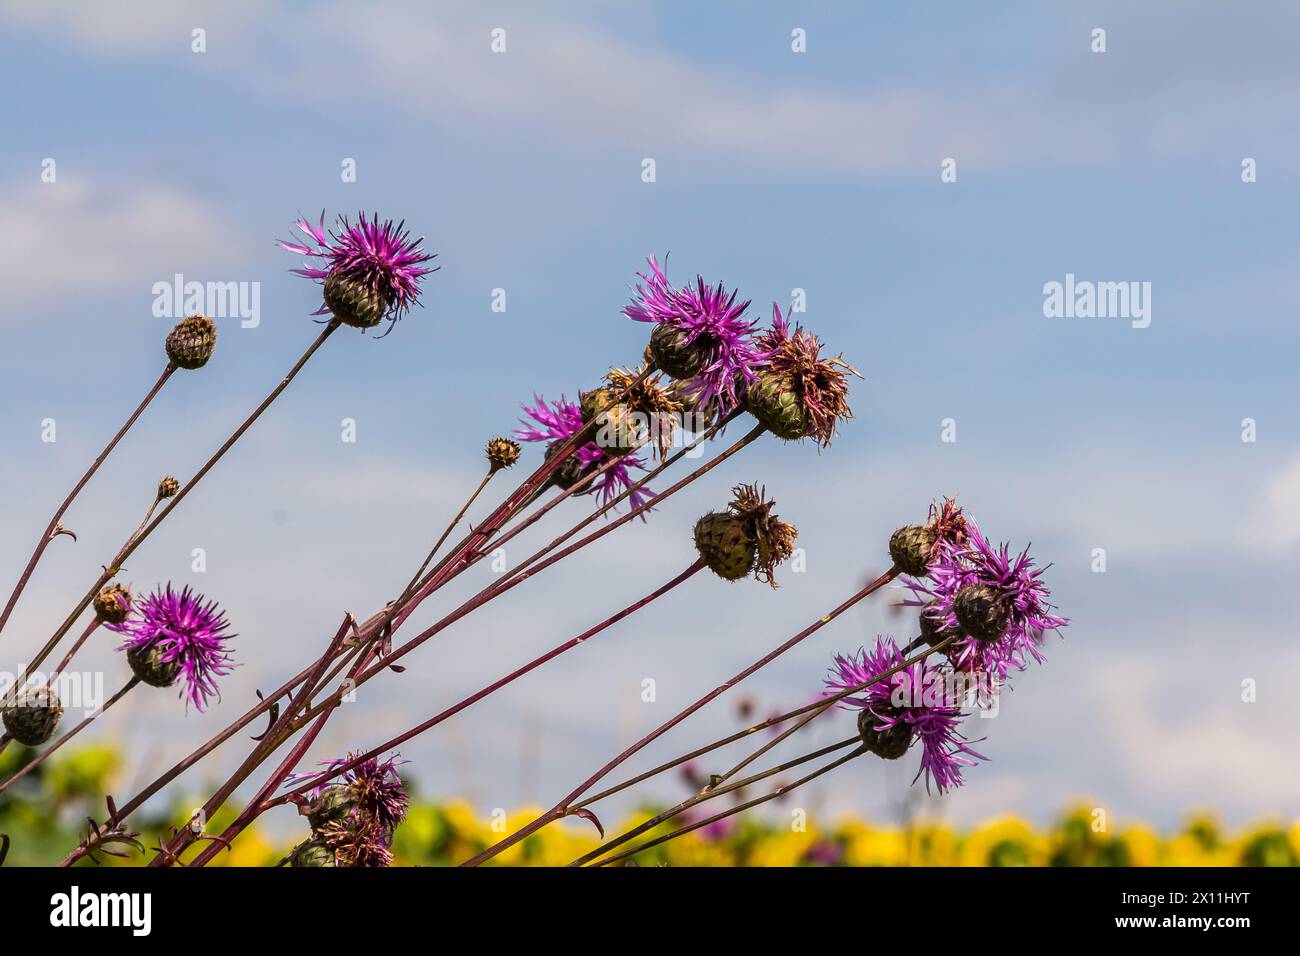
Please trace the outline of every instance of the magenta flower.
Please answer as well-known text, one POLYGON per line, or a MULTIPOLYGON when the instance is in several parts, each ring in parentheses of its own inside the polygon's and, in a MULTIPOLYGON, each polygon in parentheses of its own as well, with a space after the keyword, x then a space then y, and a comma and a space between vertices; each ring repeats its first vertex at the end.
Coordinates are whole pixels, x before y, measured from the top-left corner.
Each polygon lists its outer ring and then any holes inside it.
POLYGON ((305 219, 297 220, 296 227, 313 242, 315 246, 292 242, 279 242, 280 246, 294 253, 319 259, 322 265, 290 270, 295 274, 321 281, 326 287, 326 303, 313 314, 322 315, 333 311, 350 324, 371 327, 384 317, 390 321, 390 327, 419 300, 421 279, 438 269, 425 267, 435 256, 420 249, 423 238, 411 239, 403 224, 386 220, 381 224, 376 213, 369 221, 362 212, 354 226, 344 215, 339 217, 336 231, 325 233, 323 211, 316 226, 305 219), (362 316, 361 321, 349 321, 333 306, 343 301, 362 316), (348 286, 337 292, 334 283, 348 286))
POLYGON ((901 603, 918 607, 944 633, 951 631, 959 635, 948 651, 956 667, 966 671, 988 673, 1004 681, 1010 669, 1024 670, 1030 658, 1040 663, 1046 659, 1040 650, 1045 632, 1067 626, 1069 620, 1053 613, 1049 590, 1040 578, 1044 569, 1037 568, 1027 549, 1012 558, 1006 543, 995 549, 983 536, 973 518, 966 517, 966 544, 947 543, 929 570, 930 586, 912 578, 904 581, 915 597, 901 603))
POLYGON ((123 650, 151 648, 159 651, 158 658, 162 664, 178 666, 185 683, 182 693, 202 713, 210 697, 219 695, 216 679, 227 674, 233 669, 224 643, 232 636, 225 633, 229 623, 213 601, 207 601, 187 587, 177 594, 170 583, 135 604, 131 616, 121 623, 107 623, 105 627, 127 636, 127 640, 116 649, 123 650))
MULTIPOLYGON (((523 441, 548 443, 548 447, 558 447, 580 431, 584 425, 579 407, 562 396, 559 400, 548 404, 540 395, 534 395, 534 406, 520 405, 536 424, 520 419, 528 427, 517 429, 513 435, 523 441)), ((602 504, 607 504, 616 497, 631 488, 635 481, 631 476, 631 469, 647 470, 638 451, 620 457, 616 463, 601 474, 586 491, 599 491, 602 504)), ((576 482, 587 473, 608 461, 607 454, 592 440, 577 447, 572 456, 578 467, 572 478, 576 482)), ((638 508, 655 495, 647 486, 631 491, 628 500, 632 509, 638 508)))
MULTIPOLYGON (((342 779, 324 783, 311 791, 302 805, 302 811, 313 823, 313 837, 334 852, 336 865, 347 867, 380 867, 389 865, 393 858, 391 849, 396 829, 405 818, 409 808, 409 799, 396 768, 402 763, 395 756, 386 760, 368 758, 342 774, 342 779)), ((352 761, 356 755, 321 762, 327 773, 352 761)), ((320 776, 318 772, 291 775, 285 782, 290 785, 320 776)))
MULTIPOLYGON (((972 749, 957 728, 965 715, 961 710, 962 690, 949 679, 953 672, 930 664, 923 659, 842 700, 843 705, 869 713, 870 729, 877 734, 888 735, 896 740, 900 735, 911 743, 920 742, 922 751, 920 767, 913 782, 924 773, 928 789, 933 782, 941 794, 962 784, 962 766, 976 766, 975 759, 987 759, 972 749)), ((905 661, 905 657, 892 639, 879 638, 873 650, 860 649, 858 655, 836 656, 830 674, 825 681, 829 695, 861 685, 876 678, 905 661)))
POLYGON ((657 356, 658 336, 661 332, 670 333, 671 345, 685 364, 676 369, 660 355, 660 364, 669 374, 686 381, 684 392, 696 409, 706 414, 725 415, 736 407, 745 385, 755 378, 757 368, 764 363, 764 356, 753 342, 754 322, 743 315, 751 302, 736 303, 737 291, 728 293, 721 282, 710 288, 699 275, 694 284, 680 289, 673 288, 652 255, 648 260, 650 274, 640 273, 634 301, 622 310, 626 316, 637 321, 655 323, 658 327, 651 343, 651 352, 657 356))

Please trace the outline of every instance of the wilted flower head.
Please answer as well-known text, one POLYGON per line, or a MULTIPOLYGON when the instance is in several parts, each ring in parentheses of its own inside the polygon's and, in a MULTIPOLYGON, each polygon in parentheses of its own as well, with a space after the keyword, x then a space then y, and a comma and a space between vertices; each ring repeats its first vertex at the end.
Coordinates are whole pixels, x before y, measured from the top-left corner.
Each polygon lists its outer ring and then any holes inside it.
POLYGON ((737 406, 739 391, 755 377, 755 370, 764 363, 762 354, 753 342, 754 322, 744 317, 750 300, 736 304, 737 291, 728 292, 721 282, 712 288, 698 275, 694 284, 675 290, 653 256, 648 259, 649 273, 640 273, 633 302, 624 308, 624 314, 633 320, 657 324, 649 349, 661 368, 677 379, 689 379, 688 394, 702 413, 726 414, 737 406))
MULTIPOLYGON (((946 677, 950 673, 922 659, 872 684, 857 694, 843 697, 842 704, 866 712, 859 720, 867 724, 871 732, 920 741, 922 751, 921 762, 916 779, 925 774, 927 790, 933 782, 941 794, 963 783, 961 767, 976 765, 975 759, 986 759, 971 748, 958 728, 963 716, 959 697, 946 677)), ((826 682, 828 696, 858 686, 875 679, 905 662, 905 657, 892 639, 879 638, 873 650, 860 649, 857 655, 837 655, 826 682)))
POLYGON ((755 576, 775 588, 774 572, 776 567, 792 556, 798 532, 796 527, 782 520, 771 511, 776 502, 766 498, 765 488, 753 484, 743 485, 733 487, 733 500, 729 506, 730 511, 745 523, 756 543, 757 557, 755 564, 755 576))
POLYGON ((948 547, 964 548, 968 542, 967 519, 962 508, 951 498, 944 498, 942 505, 935 501, 930 504, 929 519, 926 528, 935 536, 931 557, 937 557, 948 547))
POLYGON ((313 314, 326 314, 332 311, 343 321, 362 328, 371 327, 386 317, 392 326, 419 299, 421 279, 437 269, 425 267, 435 256, 420 249, 422 238, 412 240, 403 223, 381 222, 376 214, 369 219, 361 212, 355 225, 344 216, 339 217, 335 231, 325 232, 323 211, 316 226, 305 219, 297 220, 296 226, 315 246, 292 242, 279 242, 282 247, 295 253, 319 259, 322 265, 291 270, 296 274, 325 283, 326 303, 313 314))
POLYGON ((663 456, 672 443, 678 419, 684 404, 662 385, 660 376, 656 373, 639 378, 646 371, 643 366, 635 370, 627 368, 611 368, 606 377, 609 386, 616 396, 622 396, 621 401, 636 423, 645 427, 648 442, 663 456))
MULTIPOLYGON (((337 865, 347 867, 386 867, 392 860, 391 846, 397 826, 405 819, 409 808, 409 799, 396 768, 401 763, 395 756, 386 760, 371 757, 345 772, 341 781, 323 784, 312 790, 302 811, 313 819, 313 837, 333 851, 337 865)), ((322 762, 326 771, 332 771, 354 760, 356 755, 350 753, 348 757, 322 762)), ((287 782, 292 783, 318 774, 312 773, 291 776, 287 782)))
POLYGON ((906 525, 897 529, 890 538, 889 550, 894 566, 905 574, 920 577, 928 574, 930 565, 950 546, 965 546, 967 537, 963 510, 951 499, 945 499, 941 507, 937 502, 932 502, 927 523, 923 525, 906 525))
POLYGON ((838 429, 839 420, 853 418, 848 401, 847 375, 862 376, 840 357, 825 359, 820 356, 821 341, 796 323, 792 332, 778 305, 773 303, 773 326, 756 338, 756 345, 766 358, 767 364, 763 374, 764 379, 790 389, 803 412, 802 437, 812 437, 822 446, 828 445, 838 429))
POLYGON ((211 696, 219 696, 216 679, 229 673, 232 667, 225 643, 232 636, 225 633, 229 623, 213 601, 207 601, 187 587, 177 594, 169 583, 144 599, 136 601, 131 616, 121 623, 106 623, 107 627, 128 637, 118 650, 149 649, 154 651, 160 663, 178 666, 185 683, 182 694, 202 712, 211 696))
MULTIPOLYGON (((542 396, 534 395, 534 405, 521 406, 536 424, 524 421, 525 427, 514 431, 515 437, 523 441, 552 443, 557 447, 567 442, 585 426, 580 408, 562 396, 559 400, 548 404, 542 396)), ((615 463, 600 474, 588 491, 599 491, 602 502, 606 504, 636 484, 630 473, 632 469, 646 470, 639 453, 634 452, 619 457, 615 463)), ((610 458, 593 440, 577 446, 572 456, 580 465, 579 478, 605 464, 610 458)), ((637 508, 652 498, 654 493, 644 486, 631 492, 628 499, 632 508, 637 508)))
POLYGON ((102 623, 120 623, 126 620, 131 610, 132 596, 128 588, 120 584, 115 583, 106 586, 99 591, 93 600, 93 605, 96 615, 102 623))
POLYGON ((1068 620, 1053 613, 1049 590, 1040 578, 1044 569, 1038 568, 1026 549, 1013 557, 1005 543, 995 548, 985 539, 974 520, 966 516, 964 523, 965 543, 947 545, 929 569, 930 585, 911 579, 904 581, 915 597, 902 603, 926 608, 922 611, 939 630, 960 635, 949 649, 949 656, 962 670, 986 672, 1004 680, 1011 669, 1024 670, 1030 658, 1039 662, 1045 659, 1040 650, 1045 632, 1067 626, 1068 620), (979 621, 971 621, 971 608, 983 615, 979 621))
POLYGON ((774 577, 775 568, 793 554, 798 530, 772 513, 774 502, 765 498, 765 490, 755 485, 738 485, 733 488, 733 499, 726 511, 705 513, 696 523, 693 536, 696 548, 703 565, 725 580, 738 581, 752 572, 757 579, 778 587, 774 577))

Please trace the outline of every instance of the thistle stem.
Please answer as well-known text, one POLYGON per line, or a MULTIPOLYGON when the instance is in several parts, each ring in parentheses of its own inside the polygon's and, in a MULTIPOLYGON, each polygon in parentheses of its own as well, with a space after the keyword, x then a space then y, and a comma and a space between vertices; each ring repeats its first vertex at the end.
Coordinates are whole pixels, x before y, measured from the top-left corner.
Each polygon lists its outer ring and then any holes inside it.
POLYGON ((57 509, 37 544, 35 549, 0 615, 0 632, 2 632, 46 548, 57 536, 61 519, 76 498, 120 441, 131 428, 177 368, 169 362, 155 383, 135 410, 103 449, 57 509))
POLYGON ((777 766, 723 786, 705 788, 675 806, 632 828, 571 862, 567 866, 581 866, 607 853, 664 822, 677 816, 699 804, 730 792, 738 791, 777 774, 842 749, 859 742, 860 738, 856 735, 847 739, 786 762, 777 766))
MULTIPOLYGON (((311 668, 308 676, 286 709, 268 731, 261 742, 233 774, 201 808, 202 818, 205 822, 220 808, 239 785, 283 742, 280 735, 299 709, 307 702, 342 642, 355 623, 351 614, 346 614, 342 623, 325 651, 311 668)), ((160 854, 148 866, 159 866, 178 859, 180 853, 199 836, 191 826, 184 826, 175 835, 160 854)))
POLYGON ((670 833, 653 839, 613 856, 599 861, 595 866, 604 866, 627 858, 693 831, 704 827, 785 795, 827 773, 847 762, 867 752, 865 747, 859 747, 789 784, 784 785, 761 797, 737 805, 705 819, 689 824, 670 833))
POLYGON ((400 745, 464 710, 498 690, 593 637, 649 604, 692 576, 704 567, 702 559, 698 559, 682 572, 660 587, 577 636, 561 644, 431 718, 360 756, 353 758, 306 783, 292 792, 277 799, 272 805, 284 804, 293 796, 308 792, 324 782, 350 770, 366 761, 400 745))
MULTIPOLYGON (((738 408, 725 418, 694 438, 691 442, 661 463, 613 499, 599 508, 545 548, 525 559, 514 569, 515 574, 606 514, 699 445, 711 438, 742 413, 738 408)), ((592 481, 607 469, 618 463, 612 459, 586 476, 570 489, 565 491, 506 535, 493 542, 498 548, 525 529, 566 498, 578 492, 582 486, 592 481)), ((485 557, 488 552, 483 548, 466 556, 464 566, 453 571, 453 576, 485 557)), ((434 583, 431 576, 424 588, 421 598, 446 582, 450 576, 434 583)), ((418 605, 419 600, 411 603, 398 620, 399 625, 418 605)), ((671 491, 657 497, 656 501, 663 500, 671 491)), ((644 507, 637 513, 644 513, 644 507)))
POLYGON ((222 445, 168 503, 166 507, 141 530, 132 535, 54 634, 29 665, 23 678, 19 683, 24 683, 31 674, 48 656, 88 606, 102 587, 121 570, 121 565, 181 503, 198 484, 289 385, 308 361, 326 340, 340 325, 336 318, 328 324, 281 381, 263 400, 222 445))
MULTIPOLYGON (((898 568, 892 568, 838 606, 780 645, 768 654, 718 686, 639 740, 603 766, 551 809, 523 828, 465 862, 461 866, 477 866, 549 823, 570 813, 572 804, 614 769, 687 718, 816 632, 875 591, 889 583, 898 573, 898 568)), ((631 780, 626 786, 652 775, 652 773, 631 780)), ((602 794, 588 802, 617 791, 620 787, 602 794)))
POLYGON ((97 616, 85 629, 58 665, 51 673, 47 681, 47 685, 52 685, 58 677, 67 669, 76 653, 81 649, 93 632, 97 630, 101 623, 97 616))
MULTIPOLYGON (((617 785, 572 805, 571 810, 575 811, 660 774, 766 729, 778 726, 800 716, 811 714, 809 720, 826 712, 842 698, 859 692, 911 665, 940 649, 936 647, 913 657, 871 680, 792 711, 775 716, 729 735, 624 781, 617 785)), ((721 776, 721 780, 728 779, 759 755, 804 726, 808 721, 804 720, 790 731, 781 733, 774 741, 721 776)))
POLYGON ((419 596, 420 601, 444 581, 443 574, 450 567, 471 555, 531 500, 535 491, 544 486, 572 452, 585 443, 596 430, 600 413, 615 405, 652 373, 646 368, 620 392, 597 410, 591 420, 566 440, 564 444, 515 489, 490 515, 435 566, 419 596))
MULTIPOLYGON (((759 437, 766 429, 759 424, 749 433, 726 450, 657 496, 653 502, 646 502, 544 560, 536 566, 523 571, 517 571, 506 580, 485 588, 454 611, 409 640, 379 661, 362 671, 356 678, 356 687, 362 684, 436 635, 449 626, 483 605, 543 570, 630 521, 656 503, 661 502, 723 462, 759 437)), ((304 715, 303 720, 310 720, 323 709, 333 707, 341 691, 335 693, 304 715)), ((526 565, 554 548, 557 542, 567 539, 567 533, 522 563, 526 565)))
POLYGON ((63 735, 29 763, 0 785, 0 795, 13 784, 24 777, 39 766, 72 738, 82 731, 123 697, 140 682, 139 677, 132 677, 121 689, 105 702, 103 706, 89 716, 85 718, 72 729, 63 735))
POLYGON ((442 533, 410 581, 394 604, 395 609, 404 601, 419 582, 426 569, 450 534, 463 518, 465 514, 482 492, 499 469, 490 468, 474 491, 466 501, 460 510, 442 533))

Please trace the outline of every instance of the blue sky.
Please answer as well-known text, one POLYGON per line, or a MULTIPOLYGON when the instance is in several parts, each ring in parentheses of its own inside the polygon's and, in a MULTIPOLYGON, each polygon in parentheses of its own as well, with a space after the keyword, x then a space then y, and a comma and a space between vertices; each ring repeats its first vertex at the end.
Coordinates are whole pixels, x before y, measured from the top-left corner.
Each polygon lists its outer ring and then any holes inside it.
MULTIPOLYGON (((346 608, 364 617, 392 594, 479 476, 481 442, 514 424, 521 399, 589 387, 605 367, 638 358, 646 330, 618 316, 645 255, 670 253, 670 277, 722 279, 753 300, 756 315, 806 289, 805 323, 864 373, 852 395, 857 418, 828 452, 765 440, 640 525, 627 528, 447 633, 331 723, 319 756, 382 740, 656 587, 690 561, 689 527, 737 481, 763 481, 801 531, 810 566, 777 591, 698 578, 613 631, 405 749, 424 793, 470 796, 482 811, 553 799, 630 740, 836 603, 883 562, 886 536, 940 494, 958 495, 993 537, 1033 544, 1072 626, 982 730, 989 762, 929 811, 967 822, 1007 809, 1045 820, 1075 796, 1165 826, 1207 804, 1232 821, 1296 812, 1300 791, 1288 690, 1297 669, 1293 591, 1300 541, 1294 273, 1300 144, 1296 12, 1283 4, 945 4, 846 11, 836 4, 527 5, 136 3, 127 12, 88 5, 0 1, 0 59, 7 130, 0 156, 0 282, 5 290, 0 577, 15 578, 49 510, 157 374, 167 321, 151 315, 152 284, 172 278, 261 283, 261 324, 222 321, 218 355, 203 372, 177 377, 67 518, 81 539, 53 547, 0 645, 0 661, 25 659, 132 526, 160 473, 190 474, 310 341, 318 294, 276 245, 297 215, 373 209, 408 222, 440 256, 424 304, 383 341, 342 332, 127 569, 137 587, 168 579, 193 584, 229 608, 241 663, 218 710, 185 717, 170 695, 134 696, 100 725, 131 748, 123 793, 295 670, 346 608), (1152 321, 1044 318, 1042 285, 1065 278, 1152 283, 1152 321), (657 679, 658 703, 640 703, 642 678, 657 679), (58 421, 58 443, 39 441, 44 417, 58 421), (357 420, 358 442, 339 441, 342 418, 357 420), (957 443, 940 442, 942 419, 957 420, 957 443), (506 53, 490 52, 492 28, 506 29, 506 53), (1093 548, 1107 549, 1107 572, 1090 571, 1093 548), (940 162, 956 159, 957 182, 940 182, 940 162), (790 51, 793 28, 807 31, 807 53, 790 51), (490 311, 492 289, 506 289, 507 312, 490 311), (204 574, 189 570, 194 547, 209 555, 204 574), (1090 52, 1095 27, 1106 29, 1107 52, 1090 52), (190 52, 194 28, 206 30, 207 52, 190 52), (655 158, 657 181, 641 182, 643 158, 655 158), (340 182, 344 159, 356 160, 357 182, 340 182), (1256 160, 1258 181, 1241 182, 1244 158, 1256 160), (1241 441, 1243 418, 1257 422, 1257 442, 1241 441), (57 182, 40 181, 44 159, 56 160, 57 182)), ((913 627, 880 601, 850 615, 753 681, 761 707, 796 705, 815 692, 831 652, 913 627)), ((893 815, 910 771, 856 762, 803 799, 813 808, 893 815)), ((717 706, 654 752, 665 757, 735 726, 729 706, 717 706)), ((103 641, 86 660, 115 678, 124 668, 103 641)))

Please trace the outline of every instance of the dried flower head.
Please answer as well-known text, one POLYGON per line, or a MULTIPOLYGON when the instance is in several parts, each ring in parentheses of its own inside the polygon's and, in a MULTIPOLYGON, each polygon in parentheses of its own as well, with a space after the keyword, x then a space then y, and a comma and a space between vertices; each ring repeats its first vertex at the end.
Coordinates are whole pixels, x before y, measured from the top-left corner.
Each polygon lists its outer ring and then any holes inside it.
POLYGON ((491 439, 487 444, 485 450, 485 454, 492 472, 511 467, 517 462, 520 452, 520 445, 516 442, 498 435, 491 439))
POLYGON ((232 668, 225 642, 233 636, 225 633, 229 623, 213 601, 207 601, 187 587, 177 594, 169 583, 135 604, 132 615, 124 622, 106 625, 111 629, 128 637, 118 648, 137 661, 159 668, 176 665, 185 684, 181 694, 201 712, 212 696, 219 696, 216 679, 229 673, 232 668))
POLYGON ((158 499, 161 500, 172 498, 180 491, 180 484, 178 479, 173 476, 167 475, 159 481, 156 494, 158 499))
POLYGON ((951 672, 922 659, 904 668, 905 657, 892 639, 879 638, 873 650, 860 649, 857 655, 837 655, 826 682, 828 696, 874 681, 858 693, 844 697, 842 703, 847 707, 859 709, 859 732, 868 749, 887 759, 897 759, 917 740, 923 752, 917 778, 925 774, 927 790, 933 782, 941 794, 963 783, 961 768, 986 759, 971 748, 958 728, 964 716, 950 678, 951 672), (894 668, 900 668, 888 677, 881 677, 894 668))
POLYGON ((633 302, 622 311, 630 319, 657 324, 647 349, 656 366, 671 376, 689 382, 688 391, 702 411, 723 415, 737 407, 740 391, 754 379, 757 368, 763 364, 763 356, 753 343, 754 322, 744 317, 750 301, 736 303, 737 291, 728 292, 720 281, 716 287, 709 287, 699 275, 694 284, 681 289, 674 289, 653 256, 648 259, 649 273, 640 273, 633 302))
POLYGON ((125 620, 129 614, 131 608, 132 596, 129 590, 123 585, 115 583, 106 586, 99 591, 93 600, 93 607, 97 618, 102 622, 108 624, 118 624, 125 620))
POLYGON ((824 447, 828 445, 838 429, 839 422, 853 417, 847 401, 849 375, 862 376, 840 357, 825 359, 820 357, 821 341, 797 325, 792 332, 779 307, 773 304, 773 326, 757 338, 756 345, 766 358, 766 367, 746 392, 746 408, 777 436, 789 440, 811 437, 824 447))
MULTIPOLYGON (((523 441, 547 443, 550 448, 559 448, 585 427, 579 406, 562 398, 549 404, 543 397, 534 395, 534 406, 521 406, 536 424, 524 421, 525 427, 514 431, 515 437, 523 441)), ((646 470, 638 453, 630 453, 619 457, 594 480, 588 491, 598 491, 603 503, 607 504, 635 484, 631 474, 632 469, 646 470)), ((574 482, 606 464, 611 457, 592 440, 579 445, 572 453, 570 460, 578 463, 579 467, 574 482)), ((644 486, 630 492, 628 500, 632 508, 636 509, 651 499, 654 493, 644 486)), ((560 466, 557 474, 568 466, 567 462, 560 466)))
POLYGON ((181 369, 194 370, 202 367, 207 363, 214 351, 217 337, 217 329, 214 320, 199 314, 193 314, 181 321, 170 331, 165 340, 165 352, 170 362, 181 369))
POLYGON ((890 538, 889 550, 893 563, 902 573, 917 577, 926 576, 931 563, 939 558, 947 547, 964 547, 967 541, 966 520, 963 512, 953 499, 944 499, 943 505, 932 501, 929 511, 929 517, 925 525, 906 525, 896 530, 890 538))
POLYGON ((940 631, 955 631, 961 635, 950 649, 950 656, 962 670, 989 673, 1003 681, 1011 669, 1024 670, 1029 659, 1044 661, 1040 648, 1045 632, 1067 626, 1068 620, 1053 613, 1049 590, 1040 578, 1044 569, 1038 568, 1026 549, 1013 557, 1005 543, 995 549, 983 536, 974 520, 968 517, 964 521, 965 544, 947 544, 929 568, 930 586, 914 579, 904 582, 914 595, 903 604, 922 607, 940 631))
POLYGON ((302 218, 294 224, 315 246, 292 242, 279 242, 282 247, 294 253, 320 259, 323 265, 291 270, 296 274, 323 282, 325 303, 313 315, 332 313, 341 321, 356 328, 370 328, 387 318, 391 327, 419 300, 421 280, 438 269, 424 266, 436 257, 420 249, 423 238, 411 239, 403 223, 381 222, 376 214, 369 219, 361 212, 355 225, 341 215, 335 230, 326 234, 323 211, 317 226, 302 218))
POLYGON ((657 373, 639 379, 646 370, 643 366, 636 370, 625 368, 611 368, 605 378, 615 395, 622 396, 622 404, 627 408, 634 426, 658 452, 661 459, 672 444, 675 431, 684 402, 665 386, 657 373))
POLYGON ((699 519, 694 530, 694 542, 704 564, 725 580, 738 580, 752 571, 757 579, 778 587, 774 575, 775 568, 793 555, 797 529, 772 513, 775 502, 765 498, 765 489, 754 485, 738 485, 733 488, 733 499, 726 512, 712 512, 699 519))
POLYGON ((963 510, 953 498, 944 498, 943 502, 932 501, 929 511, 929 519, 926 526, 933 534, 934 540, 930 557, 936 558, 948 547, 964 548, 968 541, 967 520, 963 510))

